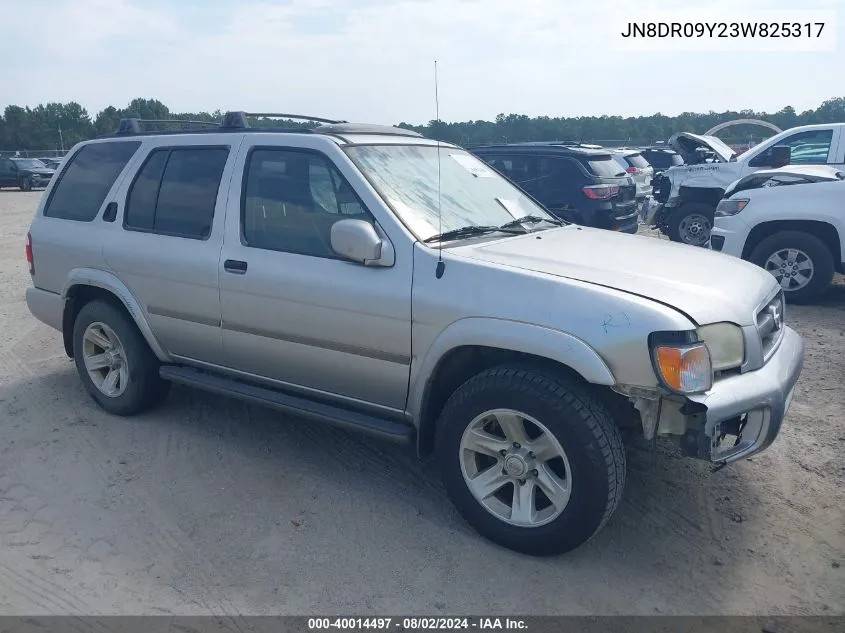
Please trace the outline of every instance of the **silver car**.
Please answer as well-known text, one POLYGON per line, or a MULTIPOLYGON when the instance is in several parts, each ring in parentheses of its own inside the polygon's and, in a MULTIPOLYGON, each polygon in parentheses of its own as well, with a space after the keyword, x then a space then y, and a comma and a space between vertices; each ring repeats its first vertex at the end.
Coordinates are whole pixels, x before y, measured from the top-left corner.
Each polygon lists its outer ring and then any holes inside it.
POLYGON ((271 131, 249 128, 245 113, 230 113, 218 128, 168 134, 145 134, 138 120, 123 121, 118 135, 77 145, 48 188, 31 225, 27 252, 32 280, 26 301, 33 316, 57 330, 86 390, 100 407, 115 415, 130 416, 161 403, 174 382, 254 402, 310 420, 338 425, 380 438, 414 445, 421 456, 436 452, 445 489, 466 520, 487 538, 520 552, 541 556, 569 551, 591 538, 610 519, 622 496, 627 468, 620 429, 640 429, 645 438, 674 437, 686 455, 722 466, 768 448, 781 428, 803 360, 803 341, 785 323, 783 296, 773 277, 754 265, 715 252, 559 222, 480 160, 460 148, 396 128, 328 122, 312 130, 271 131))
POLYGON ((618 162, 633 179, 637 188, 637 199, 641 204, 647 196, 652 195, 652 182, 654 175, 654 169, 644 157, 639 150, 623 149, 618 149, 614 151, 614 156, 618 162))

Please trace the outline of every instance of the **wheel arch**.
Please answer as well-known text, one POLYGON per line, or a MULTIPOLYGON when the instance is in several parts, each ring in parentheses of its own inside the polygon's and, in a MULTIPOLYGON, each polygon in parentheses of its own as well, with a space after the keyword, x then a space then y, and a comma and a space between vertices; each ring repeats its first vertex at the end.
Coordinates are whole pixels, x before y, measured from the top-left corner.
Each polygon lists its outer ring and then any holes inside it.
POLYGON ((73 344, 72 340, 73 324, 80 309, 87 303, 95 299, 102 299, 110 302, 124 311, 133 321, 155 356, 162 362, 167 362, 168 356, 155 337, 143 311, 139 303, 121 280, 111 273, 94 269, 73 269, 61 293, 65 301, 62 319, 62 332, 65 351, 69 358, 73 358, 73 344))
POLYGON ((834 258, 834 262, 839 270, 842 266, 841 237, 836 227, 830 223, 822 220, 774 220, 758 224, 752 228, 745 242, 741 256, 743 260, 748 260, 756 247, 765 239, 783 231, 795 231, 807 233, 813 235, 822 241, 830 250, 834 258))
POLYGON ((453 323, 437 337, 420 363, 409 393, 408 410, 418 430, 417 437, 418 453, 423 456, 431 452, 437 418, 444 404, 453 391, 472 376, 494 366, 509 364, 531 365, 552 373, 562 374, 587 384, 609 386, 615 384, 613 373, 598 353, 582 340, 568 333, 525 323, 497 319, 467 318, 453 323))

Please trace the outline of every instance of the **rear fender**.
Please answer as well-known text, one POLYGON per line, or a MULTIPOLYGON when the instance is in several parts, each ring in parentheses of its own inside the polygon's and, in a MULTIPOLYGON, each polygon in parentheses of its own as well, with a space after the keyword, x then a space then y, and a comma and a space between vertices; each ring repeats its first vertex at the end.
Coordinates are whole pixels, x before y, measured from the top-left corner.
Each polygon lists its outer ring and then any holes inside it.
POLYGON ((112 273, 96 269, 84 268, 76 268, 71 271, 61 293, 65 301, 72 293, 72 287, 81 285, 101 288, 113 294, 123 305, 136 324, 139 330, 155 355, 162 362, 169 362, 170 358, 155 337, 143 311, 139 303, 126 286, 117 276, 112 273))

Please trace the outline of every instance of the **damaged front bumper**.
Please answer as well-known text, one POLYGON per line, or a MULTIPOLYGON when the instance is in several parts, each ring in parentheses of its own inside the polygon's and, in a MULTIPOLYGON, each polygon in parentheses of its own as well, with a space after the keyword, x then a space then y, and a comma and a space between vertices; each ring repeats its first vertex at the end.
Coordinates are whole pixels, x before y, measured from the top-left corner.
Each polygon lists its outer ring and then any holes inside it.
POLYGON ((790 328, 784 327, 783 335, 776 350, 761 368, 718 379, 708 392, 684 397, 667 395, 636 387, 619 387, 614 390, 629 397, 639 412, 646 439, 668 435, 679 437, 683 453, 687 456, 698 458, 722 465, 749 457, 768 448, 777 437, 790 405, 795 386, 803 367, 804 345, 799 335, 790 328))
MULTIPOLYGON (((792 400, 795 386, 803 367, 804 345, 799 335, 791 328, 785 327, 783 337, 777 350, 765 365, 759 369, 719 380, 707 393, 687 397, 693 407, 702 408, 703 423, 696 432, 688 430, 684 437, 687 441, 695 439, 696 456, 706 458, 715 463, 725 464, 754 455, 768 448, 777 437, 792 400)), ((693 447, 686 445, 687 452, 693 447)))

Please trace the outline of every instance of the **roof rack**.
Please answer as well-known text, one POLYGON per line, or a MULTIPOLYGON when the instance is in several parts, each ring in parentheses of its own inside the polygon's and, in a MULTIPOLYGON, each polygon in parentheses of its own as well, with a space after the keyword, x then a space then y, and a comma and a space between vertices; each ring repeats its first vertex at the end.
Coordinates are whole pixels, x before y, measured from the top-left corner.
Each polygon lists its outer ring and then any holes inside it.
POLYGON ((291 120, 309 121, 326 124, 334 124, 347 123, 347 121, 329 119, 307 115, 301 115, 285 113, 256 113, 240 111, 230 111, 225 114, 220 127, 226 129, 237 129, 250 128, 247 117, 260 118, 281 118, 291 120))
POLYGON ((240 131, 259 132, 316 133, 339 136, 343 134, 377 134, 398 136, 423 137, 413 130, 390 126, 363 124, 354 124, 344 121, 306 115, 283 113, 255 113, 240 111, 227 111, 221 122, 172 119, 142 119, 133 117, 121 119, 117 130, 113 136, 158 135, 180 133, 217 132, 236 132, 240 131), (280 118, 293 121, 313 122, 319 124, 313 128, 308 127, 286 128, 252 127, 249 123, 249 118, 280 118), (164 124, 175 125, 178 129, 164 130, 147 130, 143 124, 164 124))

